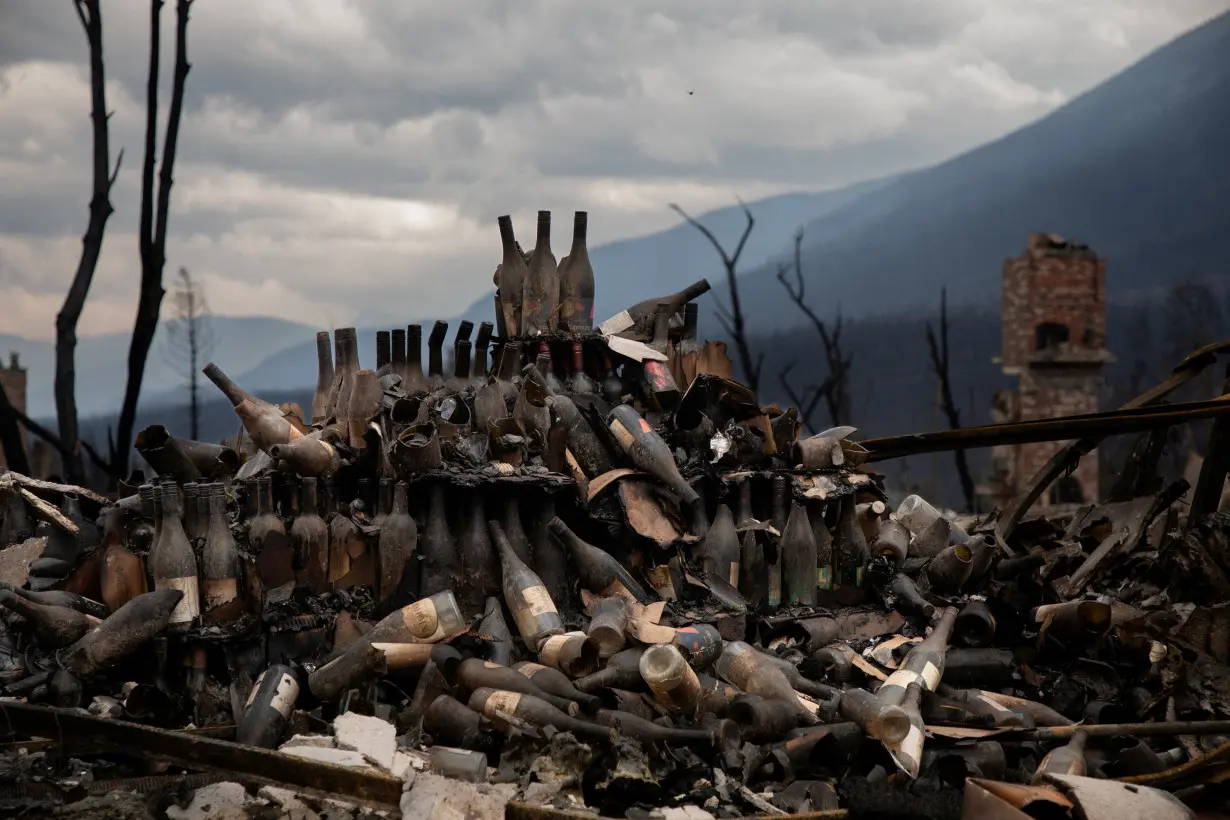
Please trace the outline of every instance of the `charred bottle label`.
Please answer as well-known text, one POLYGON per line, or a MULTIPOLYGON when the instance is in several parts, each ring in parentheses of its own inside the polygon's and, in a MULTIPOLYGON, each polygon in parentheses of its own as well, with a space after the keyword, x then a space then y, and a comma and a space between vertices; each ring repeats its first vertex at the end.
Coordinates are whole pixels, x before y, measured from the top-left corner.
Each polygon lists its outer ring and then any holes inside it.
MULTIPOLYGON (((609 427, 616 439, 624 450, 629 450, 639 437, 631 431, 624 425, 619 418, 610 420, 609 427)), ((639 425, 641 428, 641 435, 651 433, 652 429, 644 418, 638 418, 639 425)))
MULTIPOLYGON (((283 716, 288 716, 292 710, 299 693, 298 681, 291 674, 283 673, 280 677, 269 703, 270 707, 283 716)), ((262 672, 253 686, 245 706, 245 711, 252 707, 257 697, 261 693, 262 684, 268 671, 262 672)))
POLYGON ((821 712, 819 703, 815 699, 796 691, 795 695, 798 702, 804 709, 814 716, 819 717, 821 712))
POLYGON ((736 561, 732 561, 729 565, 729 572, 727 580, 729 584, 737 589, 739 584, 740 568, 740 562, 736 561))
POLYGON ((929 661, 925 663, 921 673, 912 671, 908 669, 899 669, 893 672, 884 683, 883 686, 896 686, 907 689, 910 684, 917 683, 928 691, 935 691, 941 679, 941 670, 934 664, 929 661))
POLYGON ((779 566, 774 565, 769 567, 768 571, 769 579, 769 605, 773 607, 779 606, 781 602, 781 572, 779 566))
POLYGON ((832 572, 830 567, 819 567, 817 570, 817 588, 825 590, 829 590, 833 588, 832 579, 832 572))
POLYGON ((212 609, 229 603, 238 597, 238 579, 232 579, 205 580, 204 586, 206 609, 212 609))
POLYGON ((183 594, 182 598, 173 611, 170 618, 169 623, 173 625, 177 625, 190 623, 200 615, 200 596, 197 576, 180 578, 169 578, 157 580, 155 585, 156 589, 179 589, 183 594))
POLYGON ((536 673, 547 668, 547 667, 537 664, 526 662, 517 667, 517 671, 519 672, 524 676, 532 679, 536 673))
POLYGON ((536 618, 543 615, 559 612, 556 607, 546 587, 542 585, 526 588, 521 594, 529 616, 536 618))
POLYGON ((638 603, 637 599, 619 579, 615 579, 612 583, 598 592, 599 597, 619 597, 623 598, 631 603, 638 603))
POLYGON ((681 710, 690 709, 697 701, 701 692, 701 685, 698 677, 691 667, 684 665, 682 676, 675 680, 669 681, 661 681, 649 684, 656 698, 666 705, 681 710))
POLYGON ((434 602, 429 598, 417 602, 402 609, 403 623, 412 636, 424 642, 434 642, 440 640, 444 637, 444 632, 440 625, 434 602))
POLYGON ((521 694, 507 691, 495 691, 488 696, 484 704, 483 712, 491 717, 500 712, 514 716, 521 699, 521 694))

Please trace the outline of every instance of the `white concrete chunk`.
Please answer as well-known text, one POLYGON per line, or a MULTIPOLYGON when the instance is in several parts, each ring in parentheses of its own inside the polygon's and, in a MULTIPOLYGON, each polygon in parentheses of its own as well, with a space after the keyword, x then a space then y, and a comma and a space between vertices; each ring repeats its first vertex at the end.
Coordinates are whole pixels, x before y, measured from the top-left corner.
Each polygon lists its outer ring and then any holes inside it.
POLYGON ((516 796, 516 786, 512 784, 472 784, 425 772, 417 775, 413 788, 403 794, 401 802, 402 820, 503 820, 505 807, 516 796))
POLYGON ((379 718, 348 712, 337 717, 333 723, 335 741, 337 748, 355 751, 385 771, 392 771, 397 748, 395 727, 390 723, 379 718))
POLYGON ((243 785, 233 782, 222 782, 205 786, 197 789, 189 806, 184 808, 173 805, 166 810, 167 817, 171 820, 249 820, 249 815, 245 808, 248 804, 255 802, 247 793, 243 785))
POLYGON ((320 815, 299 799, 298 793, 292 790, 271 786, 263 786, 258 793, 258 797, 279 808, 287 820, 320 820, 320 815))

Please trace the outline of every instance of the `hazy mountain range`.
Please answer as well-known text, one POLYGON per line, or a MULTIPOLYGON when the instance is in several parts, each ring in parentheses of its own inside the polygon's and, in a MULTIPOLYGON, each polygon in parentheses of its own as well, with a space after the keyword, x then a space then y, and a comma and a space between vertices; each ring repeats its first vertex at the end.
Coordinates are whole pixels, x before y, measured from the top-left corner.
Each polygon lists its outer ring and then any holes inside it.
MULTIPOLYGON (((775 360, 767 367, 762 386, 766 399, 783 398, 775 374, 792 350, 800 353, 799 379, 822 377, 810 330, 789 330, 803 320, 773 277, 782 261, 790 258, 794 232, 804 229, 803 263, 810 303, 826 317, 842 306, 860 380, 896 372, 898 380, 877 380, 870 402, 854 391, 855 423, 867 433, 889 433, 937 426, 933 389, 923 388, 928 374, 922 322, 936 311, 941 286, 947 286, 954 319, 954 344, 975 344, 953 358, 966 420, 983 423, 997 371, 989 362, 996 353, 1001 261, 1022 251, 1029 231, 1054 232, 1086 242, 1107 259, 1109 295, 1114 303, 1148 306, 1174 282, 1192 278, 1217 280, 1230 268, 1230 65, 1230 18, 1228 13, 1188 33, 1048 116, 1012 134, 931 168, 822 193, 779 196, 748 203, 758 222, 741 262, 741 286, 748 321, 759 338, 772 337, 775 360), (960 323, 978 332, 963 340, 960 323)), ((717 254, 693 227, 682 223, 659 233, 591 249, 598 280, 596 317, 600 320, 635 301, 673 291, 705 275, 722 297, 726 290, 717 254)), ((277 319, 219 319, 217 362, 245 387, 255 391, 309 391, 315 379, 314 329, 277 319)), ((83 416, 116 407, 124 382, 127 339, 111 336, 82 340, 78 365, 83 416)), ((31 371, 31 409, 34 415, 51 415, 51 345, 0 336, 0 350, 19 349, 31 371)), ((145 403, 149 409, 178 402, 176 375, 153 354, 145 403)), ((743 216, 735 205, 698 217, 731 248, 742 230, 743 216)), ((479 296, 463 316, 477 322, 492 318, 491 292, 479 296)), ((702 297, 702 334, 718 338, 711 297, 702 297)), ((361 333, 361 359, 371 364, 374 328, 361 333)), ((1135 341, 1110 337, 1111 348, 1135 341)), ((492 265, 500 251, 493 231, 492 265)))

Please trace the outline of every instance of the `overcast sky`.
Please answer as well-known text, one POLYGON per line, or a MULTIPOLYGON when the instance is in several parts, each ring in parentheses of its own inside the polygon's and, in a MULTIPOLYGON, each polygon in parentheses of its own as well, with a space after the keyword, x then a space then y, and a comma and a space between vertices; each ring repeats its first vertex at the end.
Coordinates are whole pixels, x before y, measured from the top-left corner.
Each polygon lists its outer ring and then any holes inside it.
MULTIPOLYGON (((528 246, 536 208, 557 212, 556 251, 568 245, 572 210, 589 210, 591 244, 662 229, 676 222, 666 203, 676 201, 695 212, 789 190, 818 190, 935 162, 1031 121, 1229 6, 1230 0, 707 0, 591 2, 555 0, 196 0, 189 30, 190 71, 172 201, 167 281, 182 264, 206 283, 212 309, 230 315, 274 314, 323 326, 453 314, 489 287, 499 248, 495 217, 510 211, 528 246)), ((0 295, 0 331, 52 339, 54 319, 79 257, 90 191, 87 47, 70 0, 0 0, 0 295)), ((103 0, 112 150, 126 148, 101 262, 79 330, 84 335, 131 328, 138 278, 136 230, 148 47, 149 4, 143 0, 103 0)), ((173 55, 175 0, 163 10, 163 76, 169 78, 173 55)))

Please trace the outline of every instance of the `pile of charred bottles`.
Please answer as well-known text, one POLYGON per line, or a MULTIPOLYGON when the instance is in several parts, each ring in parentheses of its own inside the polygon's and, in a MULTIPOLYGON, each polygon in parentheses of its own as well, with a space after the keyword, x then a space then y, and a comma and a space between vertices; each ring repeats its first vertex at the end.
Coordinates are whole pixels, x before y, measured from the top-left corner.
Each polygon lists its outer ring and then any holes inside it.
MULTIPOLYGON (((0 590, 8 630, 0 639, 4 694, 63 707, 91 707, 168 725, 236 723, 239 743, 275 748, 289 733, 316 730, 339 711, 360 709, 395 723, 405 745, 460 747, 497 764, 508 740, 569 732, 591 744, 636 739, 677 771, 692 771, 682 750, 705 761, 702 803, 718 799, 709 777, 716 765, 748 795, 772 783, 778 808, 836 808, 835 778, 848 772, 883 780, 892 770, 960 783, 966 774, 1020 781, 1050 773, 1116 773, 1126 765, 1164 767, 1166 750, 1084 748, 1085 735, 1075 729, 1044 744, 995 739, 1005 731, 1072 725, 1072 718, 1042 703, 1040 668, 1097 647, 1112 629, 1111 605, 1102 599, 1052 603, 1032 579, 1039 556, 1001 560, 993 535, 967 532, 917 495, 890 512, 875 476, 856 467, 861 450, 844 427, 799 440, 795 413, 758 407, 747 389, 699 365, 694 304, 708 283, 635 305, 593 329, 593 272, 585 251, 585 215, 578 212, 572 252, 557 266, 549 245, 549 213, 540 212, 538 244, 526 258, 502 216, 496 325, 463 323, 454 340, 452 376, 444 374, 445 322, 431 330, 424 373, 420 325, 378 334, 374 369, 361 369, 354 328, 318 334, 320 377, 308 418, 294 405, 275 406, 244 391, 211 363, 203 371, 232 402, 246 432, 227 446, 183 440, 156 425, 141 432, 136 447, 160 476, 103 510, 96 528, 68 492, 59 506, 77 532, 56 526, 26 588, 0 590)), ((1120 659, 1157 692, 1155 646, 1120 659)))

